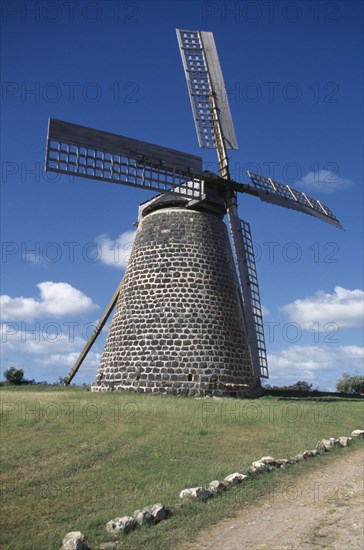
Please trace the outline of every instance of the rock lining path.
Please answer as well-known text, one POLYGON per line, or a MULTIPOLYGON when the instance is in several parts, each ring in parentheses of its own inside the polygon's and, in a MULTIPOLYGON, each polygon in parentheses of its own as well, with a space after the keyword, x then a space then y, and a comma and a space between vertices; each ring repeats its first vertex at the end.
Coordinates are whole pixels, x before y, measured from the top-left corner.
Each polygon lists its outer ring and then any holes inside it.
POLYGON ((310 550, 320 549, 341 550, 345 547, 349 550, 362 550, 364 546, 364 503, 363 499, 364 471, 364 452, 361 448, 337 457, 321 468, 300 477, 290 485, 289 490, 284 491, 284 482, 277 483, 276 488, 270 496, 263 498, 258 502, 242 511, 233 519, 225 520, 202 532, 193 544, 184 545, 184 550, 310 550))

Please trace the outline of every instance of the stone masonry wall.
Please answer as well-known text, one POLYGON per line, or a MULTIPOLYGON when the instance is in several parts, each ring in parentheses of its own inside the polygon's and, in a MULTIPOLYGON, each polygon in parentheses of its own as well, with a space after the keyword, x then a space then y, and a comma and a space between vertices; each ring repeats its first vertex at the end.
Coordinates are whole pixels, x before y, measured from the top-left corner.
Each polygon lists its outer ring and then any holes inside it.
POLYGON ((253 377, 250 355, 243 326, 242 311, 235 268, 226 226, 217 215, 178 207, 153 211, 141 219, 97 375, 91 391, 116 391, 120 390, 187 395, 248 395, 252 388, 259 386, 259 381, 253 377))

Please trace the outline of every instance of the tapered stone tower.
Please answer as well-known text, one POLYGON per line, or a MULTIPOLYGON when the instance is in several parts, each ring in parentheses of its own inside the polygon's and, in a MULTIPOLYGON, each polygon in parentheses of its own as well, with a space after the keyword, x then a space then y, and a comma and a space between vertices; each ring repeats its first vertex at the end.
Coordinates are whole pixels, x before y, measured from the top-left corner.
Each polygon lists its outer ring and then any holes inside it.
POLYGON ((141 206, 137 233, 127 269, 125 274, 100 365, 92 391, 117 391, 121 390, 186 395, 252 395, 260 388, 259 378, 253 376, 251 359, 244 325, 243 312, 234 262, 226 227, 222 219, 225 212, 223 199, 212 192, 209 200, 204 201, 204 209, 185 208, 188 199, 176 198, 175 194, 165 194, 141 206))

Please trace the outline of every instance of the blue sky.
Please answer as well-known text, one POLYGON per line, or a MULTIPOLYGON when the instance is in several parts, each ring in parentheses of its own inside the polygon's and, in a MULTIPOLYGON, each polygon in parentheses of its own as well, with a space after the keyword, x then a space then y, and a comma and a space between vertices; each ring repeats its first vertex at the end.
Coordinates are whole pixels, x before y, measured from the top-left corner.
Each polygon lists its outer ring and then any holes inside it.
MULTIPOLYGON (((362 372, 363 266, 362 262, 363 208, 363 83, 362 78, 363 6, 361 2, 157 2, 153 1, 119 2, 11 2, 2 2, 1 192, 2 196, 2 371, 11 365, 23 368, 27 378, 52 381, 66 375, 122 277, 132 241, 138 205, 150 196, 148 191, 44 173, 43 169, 48 117, 58 118, 200 155, 206 168, 216 170, 215 151, 199 150, 175 33, 176 28, 213 31, 218 49, 239 146, 230 159, 232 176, 244 183, 248 168, 298 188, 327 204, 345 227, 345 233, 303 214, 261 203, 256 197, 239 196, 239 215, 251 224, 263 305, 271 384, 284 384, 303 379, 322 389, 333 389, 342 371, 362 372)), ((76 378, 77 383, 93 381, 106 334, 101 335, 76 378)))

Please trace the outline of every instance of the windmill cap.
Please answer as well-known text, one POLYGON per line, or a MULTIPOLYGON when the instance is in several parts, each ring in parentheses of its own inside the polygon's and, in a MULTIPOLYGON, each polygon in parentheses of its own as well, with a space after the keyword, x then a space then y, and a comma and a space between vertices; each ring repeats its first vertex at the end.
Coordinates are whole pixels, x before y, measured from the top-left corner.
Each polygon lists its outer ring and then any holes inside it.
POLYGON ((139 219, 159 209, 175 207, 184 207, 195 210, 198 210, 211 213, 217 215, 222 218, 226 213, 225 202, 223 196, 218 191, 207 186, 205 189, 205 197, 202 201, 197 201, 193 204, 189 204, 191 199, 174 192, 166 192, 156 196, 143 203, 139 207, 139 219))

